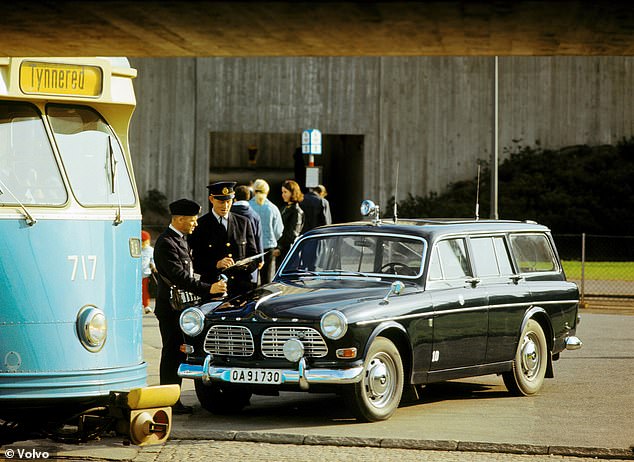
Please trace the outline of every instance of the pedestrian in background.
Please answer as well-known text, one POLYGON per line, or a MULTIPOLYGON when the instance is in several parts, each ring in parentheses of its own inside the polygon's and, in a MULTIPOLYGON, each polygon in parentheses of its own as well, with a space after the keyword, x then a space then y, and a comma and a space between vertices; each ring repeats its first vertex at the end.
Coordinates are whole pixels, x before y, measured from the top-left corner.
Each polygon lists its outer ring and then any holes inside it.
POLYGON ((321 197, 324 199, 325 199, 327 195, 327 191, 325 187, 326 186, 319 184, 321 185, 317 185, 314 189, 319 195, 321 197))
MULTIPOLYGON (((244 217, 247 218, 252 228, 258 255, 263 252, 261 220, 259 214, 252 209, 249 202, 251 198, 251 189, 245 185, 240 185, 235 188, 235 200, 230 210, 231 213, 235 213, 244 217)), ((251 273, 252 288, 256 287, 258 283, 258 270, 262 268, 263 263, 263 259, 260 259, 258 267, 251 273)))
MULTIPOLYGON (((197 227, 197 218, 200 211, 200 205, 194 201, 187 199, 180 199, 170 204, 171 223, 159 237, 155 243, 154 256, 156 267, 159 274, 155 313, 158 320, 162 343, 160 366, 160 384, 176 384, 180 386, 182 381, 177 372, 180 364, 185 361, 186 355, 180 351, 180 347, 183 342, 183 335, 179 325, 180 312, 175 310, 170 301, 171 285, 203 297, 213 295, 222 295, 226 290, 228 285, 223 281, 219 281, 212 284, 200 281, 195 277, 189 248, 186 238, 197 227)), ((193 411, 192 407, 183 405, 180 399, 172 408, 174 414, 187 414, 193 411)))
POLYGON ((268 183, 262 179, 257 179, 253 182, 254 196, 249 202, 253 210, 260 216, 262 232, 262 243, 264 251, 267 252, 264 256, 264 263, 260 271, 260 280, 261 284, 267 284, 271 282, 276 271, 275 258, 273 251, 278 246, 278 240, 282 236, 283 230, 283 223, 280 211, 267 197, 270 190, 268 183))
POLYGON ((332 223, 329 204, 327 200, 321 197, 318 193, 315 188, 310 188, 304 196, 300 204, 300 206, 304 212, 305 216, 305 222, 302 232, 306 232, 319 226, 327 225, 332 223))
POLYGON ((216 282, 222 273, 228 277, 228 295, 232 297, 243 293, 251 289, 251 273, 258 268, 259 260, 254 260, 240 266, 234 265, 237 261, 254 256, 258 253, 254 233, 248 219, 230 211, 235 195, 234 189, 236 182, 224 182, 211 183, 207 186, 209 193, 209 199, 212 209, 198 220, 198 226, 189 238, 189 243, 192 249, 193 263, 195 271, 201 275, 201 280, 208 283, 216 282))
MULTIPOLYGON (((327 194, 328 196, 327 190, 325 186, 320 184, 321 185, 317 185, 314 189, 321 198, 325 201, 327 210, 328 210, 328 214, 332 217, 330 209, 330 205, 329 202, 326 198, 327 194)), ((331 221, 332 223, 332 219, 331 217, 331 221)))
POLYGON ((283 200, 286 204, 281 214, 284 228, 283 233, 274 252, 279 262, 283 261, 290 248, 302 231, 304 224, 304 213, 299 204, 304 198, 298 183, 293 180, 287 180, 282 184, 281 191, 283 200))
POLYGON ((142 267, 142 301, 144 312, 145 314, 150 313, 154 310, 150 305, 150 293, 149 289, 150 279, 156 270, 153 254, 155 249, 151 245, 151 234, 143 229, 141 233, 142 243, 141 255, 142 267))

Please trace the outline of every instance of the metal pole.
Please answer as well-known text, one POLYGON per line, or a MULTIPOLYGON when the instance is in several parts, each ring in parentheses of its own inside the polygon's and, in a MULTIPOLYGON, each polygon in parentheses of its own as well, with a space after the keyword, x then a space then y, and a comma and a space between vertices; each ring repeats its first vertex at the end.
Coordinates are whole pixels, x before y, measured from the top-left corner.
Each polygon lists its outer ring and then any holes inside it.
POLYGON ((493 121, 492 149, 491 160, 491 177, 490 181, 491 185, 491 193, 490 218, 495 219, 499 219, 498 210, 498 56, 494 56, 494 63, 493 102, 494 102, 493 121))
POLYGON ((585 308, 585 264, 586 238, 586 234, 582 232, 582 238, 581 261, 581 283, 580 306, 581 308, 585 308))

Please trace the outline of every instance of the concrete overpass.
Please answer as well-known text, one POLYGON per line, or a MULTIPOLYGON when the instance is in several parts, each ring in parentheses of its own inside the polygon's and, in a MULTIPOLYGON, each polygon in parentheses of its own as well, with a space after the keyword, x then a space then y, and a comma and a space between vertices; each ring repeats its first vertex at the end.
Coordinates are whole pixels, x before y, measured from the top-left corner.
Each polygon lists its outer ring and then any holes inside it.
POLYGON ((634 55, 634 4, 627 2, 555 1, 437 2, 300 2, 127 1, 15 1, 1 3, 0 12, 2 22, 0 38, 0 56, 50 56, 119 55, 133 57, 208 56, 423 56, 448 55, 634 55))

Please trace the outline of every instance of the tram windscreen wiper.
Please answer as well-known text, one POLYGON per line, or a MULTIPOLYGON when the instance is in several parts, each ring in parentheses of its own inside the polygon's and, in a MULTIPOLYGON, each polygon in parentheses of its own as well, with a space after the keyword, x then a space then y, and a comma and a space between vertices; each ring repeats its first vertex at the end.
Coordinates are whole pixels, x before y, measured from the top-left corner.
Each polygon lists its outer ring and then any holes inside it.
POLYGON ((32 226, 37 222, 22 203, 15 195, 7 186, 1 179, 0 182, 0 195, 4 194, 5 191, 9 193, 9 194, 15 201, 19 206, 25 217, 25 220, 28 226, 32 226))
POLYGON ((108 134, 107 153, 108 162, 110 173, 111 194, 117 194, 117 211, 115 219, 113 224, 117 225, 121 224, 123 221, 121 217, 121 205, 119 195, 119 191, 115 188, 116 181, 117 161, 114 154, 114 150, 112 144, 112 136, 108 134))

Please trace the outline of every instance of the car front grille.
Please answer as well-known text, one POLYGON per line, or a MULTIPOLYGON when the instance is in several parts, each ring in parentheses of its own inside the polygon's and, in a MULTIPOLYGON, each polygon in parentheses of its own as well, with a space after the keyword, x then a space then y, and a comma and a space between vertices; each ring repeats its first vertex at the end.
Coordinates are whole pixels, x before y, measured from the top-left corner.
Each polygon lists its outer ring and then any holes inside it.
POLYGON ((272 327, 267 329, 262 333, 261 344, 262 353, 265 357, 274 358, 284 358, 283 350, 283 346, 286 341, 291 338, 296 338, 300 340, 304 346, 306 358, 318 358, 326 356, 328 349, 326 344, 320 333, 315 329, 307 327, 272 327))
POLYGON ((213 355, 228 356, 247 357, 253 355, 254 351, 254 343, 252 334, 247 327, 227 325, 214 325, 209 330, 205 338, 204 347, 205 352, 213 355))

